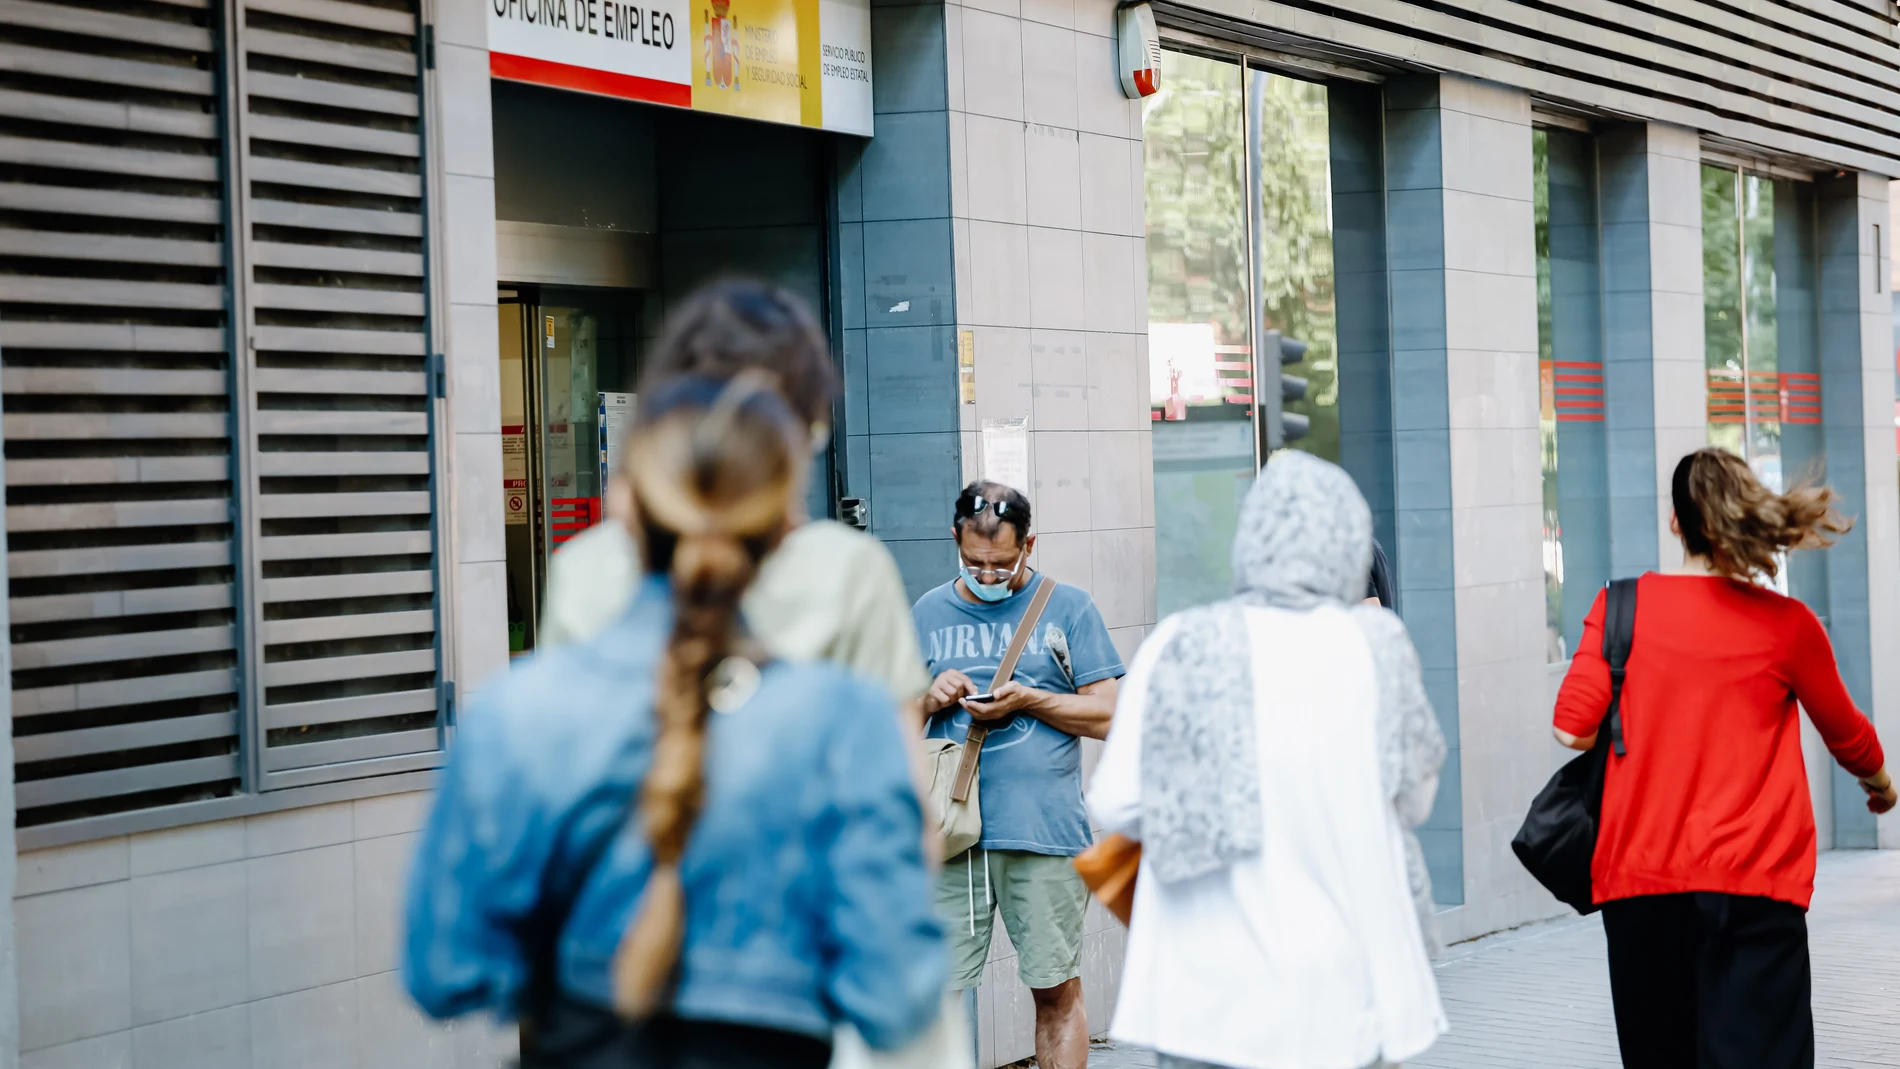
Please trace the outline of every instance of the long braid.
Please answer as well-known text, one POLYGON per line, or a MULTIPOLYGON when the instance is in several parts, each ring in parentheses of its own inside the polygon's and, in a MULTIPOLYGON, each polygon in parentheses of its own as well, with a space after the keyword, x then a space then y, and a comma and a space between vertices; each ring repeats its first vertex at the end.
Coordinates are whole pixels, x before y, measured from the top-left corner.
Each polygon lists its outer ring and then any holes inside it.
POLYGON ((637 819, 652 852, 653 866, 636 915, 617 950, 614 966, 616 1008, 626 1017, 645 1018, 661 1008, 680 957, 686 918, 681 862, 704 801, 706 733, 711 676, 735 652, 742 596, 782 526, 801 462, 797 420, 779 398, 755 377, 743 375, 722 386, 691 379, 659 395, 631 438, 632 484, 649 570, 665 569, 671 579, 674 625, 657 672, 655 707, 656 732, 651 767, 641 789, 637 819), (713 388, 718 394, 709 406, 703 403, 713 388))
POLYGON ((637 915, 616 956, 616 1002, 624 1015, 643 1018, 656 1010, 679 954, 684 928, 684 893, 679 864, 703 803, 705 734, 708 711, 707 678, 730 652, 741 597, 757 565, 732 538, 701 536, 681 540, 674 551, 672 574, 675 624, 659 668, 655 712, 658 728, 650 772, 642 788, 638 818, 653 855, 653 869, 637 915))

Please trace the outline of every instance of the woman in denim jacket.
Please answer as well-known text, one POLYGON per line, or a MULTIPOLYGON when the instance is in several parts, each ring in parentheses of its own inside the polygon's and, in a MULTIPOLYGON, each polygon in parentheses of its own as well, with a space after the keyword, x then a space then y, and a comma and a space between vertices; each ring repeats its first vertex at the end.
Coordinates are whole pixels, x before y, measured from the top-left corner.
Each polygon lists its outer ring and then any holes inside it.
POLYGON ((521 1018, 524 1066, 825 1066, 834 1025, 848 1021, 875 1048, 897 1047, 925 1029, 938 1011, 946 966, 921 849, 922 819, 896 716, 884 689, 829 665, 770 662, 742 636, 737 605, 760 560, 783 533, 787 508, 802 489, 806 433, 781 399, 755 374, 723 382, 680 378, 648 392, 629 442, 634 505, 647 574, 625 616, 587 644, 555 649, 487 688, 462 718, 411 881, 404 977, 412 997, 437 1018, 484 1010, 521 1018))

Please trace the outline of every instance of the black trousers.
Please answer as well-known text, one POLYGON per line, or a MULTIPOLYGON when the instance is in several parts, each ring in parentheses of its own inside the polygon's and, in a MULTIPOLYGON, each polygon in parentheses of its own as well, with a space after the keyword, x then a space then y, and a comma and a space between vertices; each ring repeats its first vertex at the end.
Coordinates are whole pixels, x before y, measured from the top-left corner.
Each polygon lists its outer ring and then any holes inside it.
POLYGON ((611 1013, 560 995, 547 1002, 522 1026, 519 1069, 826 1069, 831 1055, 830 1041, 769 1028, 662 1016, 640 1023, 625 1022, 611 1013))
POLYGON ((1639 896, 1603 906, 1614 1011, 1625 1069, 1813 1069, 1815 1058, 1810 967, 1804 909, 1765 898, 1710 892, 1639 896))

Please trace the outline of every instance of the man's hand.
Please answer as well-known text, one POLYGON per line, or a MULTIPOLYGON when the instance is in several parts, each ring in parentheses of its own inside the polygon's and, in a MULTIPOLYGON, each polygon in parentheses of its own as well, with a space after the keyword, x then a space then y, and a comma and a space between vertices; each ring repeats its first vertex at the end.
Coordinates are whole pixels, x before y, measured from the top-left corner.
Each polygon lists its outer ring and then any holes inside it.
POLYGON ((937 676, 921 700, 923 711, 926 715, 932 715, 958 703, 964 696, 978 692, 968 676, 952 668, 943 672, 937 676))
POLYGON ((974 720, 981 722, 998 720, 1018 712, 1031 710, 1046 693, 1030 688, 1012 680, 995 689, 992 701, 980 702, 964 699, 961 704, 971 715, 974 720))

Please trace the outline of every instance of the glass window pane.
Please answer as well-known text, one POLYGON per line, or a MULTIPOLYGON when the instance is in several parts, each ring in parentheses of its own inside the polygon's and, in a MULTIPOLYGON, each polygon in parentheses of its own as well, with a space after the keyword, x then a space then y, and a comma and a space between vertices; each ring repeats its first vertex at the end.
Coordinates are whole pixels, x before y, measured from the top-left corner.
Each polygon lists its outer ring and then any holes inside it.
POLYGON ((1289 432, 1287 445, 1339 463, 1340 453, 1330 175, 1330 136, 1326 86, 1260 71, 1249 72, 1255 134, 1251 160, 1259 194, 1255 239, 1262 330, 1278 330, 1286 337, 1308 343, 1303 361, 1283 367, 1285 374, 1306 380, 1305 397, 1285 403, 1284 410, 1308 420, 1307 434, 1296 438, 1289 432))
POLYGON ((1740 275, 1739 174, 1733 170, 1704 165, 1701 172, 1702 235, 1705 320, 1705 355, 1708 372, 1708 442, 1745 456, 1744 429, 1746 402, 1744 379, 1742 284, 1740 275))
POLYGON ((1539 434, 1542 483, 1542 547, 1546 601, 1546 645, 1548 662, 1567 660, 1563 629, 1563 551, 1559 504, 1558 435, 1556 415, 1556 371, 1554 354, 1550 222, 1549 133, 1541 128, 1533 131, 1534 225, 1540 400, 1539 434))
POLYGON ((1610 573, 1608 451, 1606 432, 1606 380, 1603 356, 1602 242, 1598 211, 1596 143, 1587 133, 1543 128, 1533 132, 1534 198, 1534 246, 1537 282, 1540 406, 1539 432, 1542 475, 1547 660, 1566 661, 1581 639, 1583 619, 1610 573))
POLYGON ((1782 488, 1780 339, 1777 312, 1776 237, 1776 184, 1773 179, 1705 165, 1702 170, 1702 193, 1706 363, 1708 370, 1708 441, 1745 458, 1769 487, 1782 488))
POLYGON ((1749 383, 1748 441, 1747 458, 1757 473, 1771 488, 1782 488, 1780 406, 1776 286, 1774 179, 1744 174, 1740 195, 1745 356, 1749 383))
POLYGON ((1157 610, 1163 615, 1231 594, 1230 550, 1239 501, 1255 471, 1249 380, 1252 349, 1246 214, 1246 116, 1240 65, 1170 52, 1162 90, 1144 102, 1145 190, 1150 319, 1150 359, 1157 558, 1157 610))

